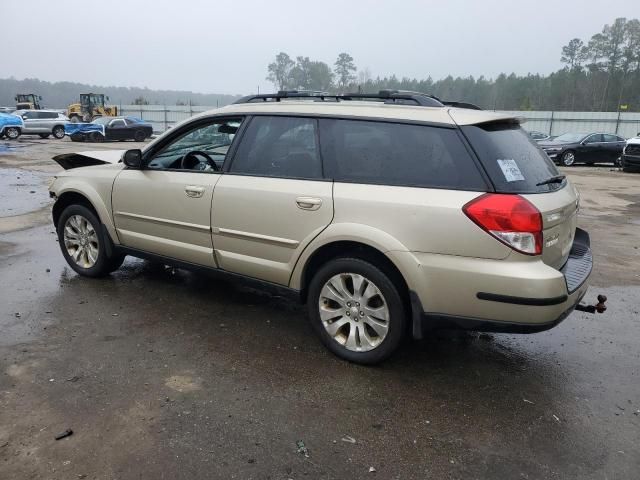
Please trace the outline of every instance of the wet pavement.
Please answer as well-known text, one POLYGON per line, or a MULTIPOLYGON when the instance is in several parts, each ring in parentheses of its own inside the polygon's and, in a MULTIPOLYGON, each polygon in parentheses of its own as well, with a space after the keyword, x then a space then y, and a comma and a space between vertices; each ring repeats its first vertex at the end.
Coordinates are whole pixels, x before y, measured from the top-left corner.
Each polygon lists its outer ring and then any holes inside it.
MULTIPOLYGON (((576 312, 552 331, 526 336, 441 333, 421 342, 407 342, 398 354, 379 367, 361 367, 338 360, 320 346, 306 320, 304 309, 287 298, 270 295, 227 280, 173 269, 150 262, 128 259, 121 270, 102 280, 80 278, 63 262, 52 226, 38 221, 0 235, 0 478, 198 479, 335 479, 358 478, 409 479, 506 479, 635 479, 640 471, 640 275, 637 203, 640 196, 640 175, 632 180, 613 171, 569 170, 581 187, 584 202, 582 224, 591 231, 598 263, 589 295, 607 294, 609 311, 599 316, 576 312), (56 442, 54 435, 71 428, 72 435, 56 442), (608 181, 617 187, 598 192, 608 181), (610 243, 608 234, 622 240, 610 243)), ((55 169, 32 158, 32 167, 44 171, 55 169)), ((0 162, 0 178, 10 175, 0 162)))

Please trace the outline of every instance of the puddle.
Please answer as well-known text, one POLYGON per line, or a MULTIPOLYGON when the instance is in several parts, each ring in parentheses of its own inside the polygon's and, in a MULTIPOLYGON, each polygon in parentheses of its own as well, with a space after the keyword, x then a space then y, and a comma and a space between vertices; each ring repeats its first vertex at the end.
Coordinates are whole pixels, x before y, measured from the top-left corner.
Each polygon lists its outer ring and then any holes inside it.
POLYGON ((4 142, 0 143, 0 154, 7 153, 11 153, 14 151, 28 146, 27 144, 19 143, 11 143, 4 142))
POLYGON ((47 185, 47 180, 51 175, 18 169, 10 168, 8 169, 0 169, 0 217, 5 217, 19 215, 38 210, 50 203, 49 195, 47 185))

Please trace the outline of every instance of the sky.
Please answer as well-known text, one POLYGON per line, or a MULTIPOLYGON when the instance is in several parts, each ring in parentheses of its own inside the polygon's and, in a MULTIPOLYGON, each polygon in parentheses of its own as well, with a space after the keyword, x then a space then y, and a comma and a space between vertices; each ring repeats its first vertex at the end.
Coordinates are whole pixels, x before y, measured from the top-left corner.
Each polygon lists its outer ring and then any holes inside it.
POLYGON ((36 78, 49 81, 72 81, 107 86, 133 86, 210 93, 246 94, 273 90, 273 85, 265 79, 268 65, 281 50, 293 57, 304 56, 333 65, 340 52, 349 52, 360 69, 368 68, 373 77, 390 75, 439 79, 449 75, 494 77, 503 72, 547 74, 560 68, 561 47, 574 37, 587 40, 617 17, 637 18, 640 14, 638 0, 610 0, 605 3, 593 0, 541 0, 524 2, 500 0, 465 1, 459 0, 422 1, 418 0, 324 0, 320 2, 273 0, 266 2, 255 0, 210 1, 200 0, 115 0, 86 2, 75 0, 0 0, 0 44, 4 47, 0 67, 0 78, 36 78))

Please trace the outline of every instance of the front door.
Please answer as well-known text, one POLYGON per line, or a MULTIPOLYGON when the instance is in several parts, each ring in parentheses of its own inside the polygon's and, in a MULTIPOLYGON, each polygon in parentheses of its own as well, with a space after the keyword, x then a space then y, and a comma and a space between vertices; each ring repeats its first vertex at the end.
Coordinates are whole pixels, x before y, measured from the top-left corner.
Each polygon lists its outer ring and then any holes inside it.
POLYGON ((576 157, 576 160, 580 162, 593 163, 606 161, 606 151, 602 142, 602 134, 592 134, 583 140, 582 145, 578 149, 576 157))
POLYGON ((239 121, 231 125, 224 119, 185 125, 144 155, 145 169, 125 169, 116 178, 113 190, 113 212, 116 229, 120 242, 127 247, 203 266, 216 267, 211 234, 211 205, 214 187, 221 177, 219 172, 239 121), (227 125, 223 134, 218 131, 222 125, 227 125))
POLYGON ((317 120, 306 118, 255 116, 247 127, 230 165, 215 187, 212 212, 213 241, 219 266, 226 270, 287 286, 296 261, 304 249, 333 219, 332 182, 324 180, 317 141, 317 120))

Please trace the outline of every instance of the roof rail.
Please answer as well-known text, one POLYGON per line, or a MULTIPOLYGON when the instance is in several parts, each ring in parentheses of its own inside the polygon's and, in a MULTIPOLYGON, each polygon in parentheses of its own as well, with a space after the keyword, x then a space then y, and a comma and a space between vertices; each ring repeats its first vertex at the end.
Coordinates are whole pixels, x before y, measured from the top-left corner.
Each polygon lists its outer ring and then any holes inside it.
POLYGON ((233 103, 237 104, 263 102, 278 102, 284 99, 302 99, 314 101, 331 101, 336 102, 358 100, 368 100, 381 101, 387 104, 415 105, 419 106, 436 107, 451 106, 459 108, 481 109, 478 106, 464 102, 449 102, 443 101, 432 95, 418 92, 394 90, 381 90, 377 93, 357 93, 331 94, 321 91, 299 90, 282 90, 274 94, 265 94, 249 95, 241 98, 233 103))

